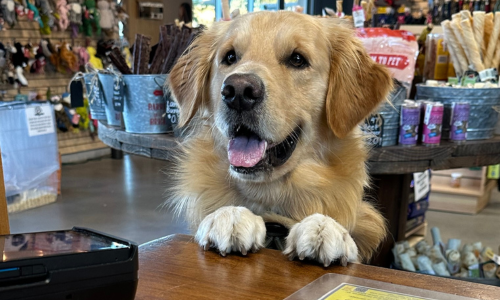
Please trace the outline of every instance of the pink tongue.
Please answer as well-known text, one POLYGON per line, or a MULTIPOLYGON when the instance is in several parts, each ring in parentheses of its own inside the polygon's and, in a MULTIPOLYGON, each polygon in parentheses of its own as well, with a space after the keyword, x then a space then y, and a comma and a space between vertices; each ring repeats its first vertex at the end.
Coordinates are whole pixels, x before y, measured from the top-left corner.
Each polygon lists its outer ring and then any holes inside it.
POLYGON ((249 137, 243 136, 239 136, 234 138, 229 141, 228 148, 228 157, 231 165, 238 167, 246 167, 246 168, 255 166, 263 157, 267 146, 267 142, 259 139, 257 136, 254 135, 249 137))

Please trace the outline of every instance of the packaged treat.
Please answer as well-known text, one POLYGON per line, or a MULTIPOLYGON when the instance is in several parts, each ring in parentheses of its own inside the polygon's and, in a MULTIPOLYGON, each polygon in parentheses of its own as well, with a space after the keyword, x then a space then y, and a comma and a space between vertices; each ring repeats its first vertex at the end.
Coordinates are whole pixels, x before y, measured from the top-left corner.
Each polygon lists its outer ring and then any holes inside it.
POLYGON ((415 146, 417 142, 418 136, 418 132, 420 120, 420 107, 417 103, 406 102, 401 105, 400 123, 399 144, 403 146, 415 146))
POLYGON ((442 129, 442 120, 443 116, 444 108, 443 104, 439 102, 434 102, 432 103, 427 103, 426 106, 424 120, 423 124, 422 143, 427 146, 437 146, 440 144, 442 129))
POLYGON ((418 53, 418 44, 414 36, 409 32, 402 30, 393 30, 386 28, 358 28, 357 33, 358 37, 362 40, 363 44, 373 60, 388 67, 393 77, 403 83, 409 92, 411 89, 411 85, 415 71, 416 60, 418 53))
POLYGON ((470 109, 470 104, 466 102, 452 102, 452 109, 450 121, 451 128, 450 129, 450 139, 457 143, 462 143, 466 141, 467 135, 467 129, 469 117, 470 109))

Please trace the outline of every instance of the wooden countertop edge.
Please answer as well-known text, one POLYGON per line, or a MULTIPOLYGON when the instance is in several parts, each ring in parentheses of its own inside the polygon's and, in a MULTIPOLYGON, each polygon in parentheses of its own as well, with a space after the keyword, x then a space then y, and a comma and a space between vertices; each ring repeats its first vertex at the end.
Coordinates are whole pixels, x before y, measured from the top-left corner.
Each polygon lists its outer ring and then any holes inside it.
MULTIPOLYGON (((258 255, 271 256, 280 264, 290 263, 290 268, 299 266, 301 270, 312 273, 305 276, 297 276, 292 280, 297 281, 302 280, 301 284, 304 286, 325 274, 333 273, 380 281, 412 287, 419 288, 424 288, 429 290, 475 298, 486 299, 500 299, 500 288, 492 286, 422 274, 383 268, 373 266, 358 264, 350 264, 346 267, 338 266, 333 266, 324 268, 314 263, 295 261, 291 262, 277 250, 263 249, 253 255, 258 255), (314 278, 310 278, 312 274, 319 275, 314 278), (453 291, 461 291, 461 293, 457 293, 453 291)), ((194 244, 194 238, 189 235, 175 234, 140 245, 140 257, 146 254, 143 252, 154 251, 156 247, 161 246, 163 251, 168 251, 168 247, 174 247, 177 245, 193 244, 191 248, 195 251, 204 252, 198 245, 194 244)), ((140 265, 140 270, 145 267, 140 265)), ((222 260, 227 258, 220 257, 222 260)), ((213 255, 219 255, 214 252, 213 255)))

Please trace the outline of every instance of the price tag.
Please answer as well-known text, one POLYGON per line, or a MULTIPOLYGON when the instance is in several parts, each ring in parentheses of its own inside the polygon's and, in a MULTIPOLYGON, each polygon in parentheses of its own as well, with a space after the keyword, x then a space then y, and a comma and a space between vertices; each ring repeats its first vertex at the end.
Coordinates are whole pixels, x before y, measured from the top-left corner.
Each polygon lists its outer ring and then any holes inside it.
POLYGON ((117 75, 114 79, 113 90, 113 106, 115 111, 119 112, 123 112, 123 105, 124 99, 123 101, 124 87, 124 83, 122 78, 118 76, 117 75))
POLYGON ((365 18, 364 11, 360 6, 358 6, 353 9, 353 14, 354 24, 356 28, 364 27, 365 18))
POLYGON ((414 180, 415 201, 418 201, 425 197, 429 192, 430 190, 430 177, 429 175, 430 171, 428 170, 423 172, 413 174, 414 180))

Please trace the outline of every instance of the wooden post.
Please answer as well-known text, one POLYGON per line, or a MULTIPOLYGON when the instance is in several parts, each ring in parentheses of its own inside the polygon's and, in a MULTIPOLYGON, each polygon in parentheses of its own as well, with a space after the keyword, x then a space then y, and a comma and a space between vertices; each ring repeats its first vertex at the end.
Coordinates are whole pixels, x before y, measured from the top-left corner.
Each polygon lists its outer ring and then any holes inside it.
POLYGON ((7 202, 4 182, 3 171, 1 155, 1 150, 0 153, 0 235, 5 235, 10 234, 9 221, 8 217, 7 202))

